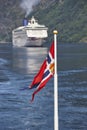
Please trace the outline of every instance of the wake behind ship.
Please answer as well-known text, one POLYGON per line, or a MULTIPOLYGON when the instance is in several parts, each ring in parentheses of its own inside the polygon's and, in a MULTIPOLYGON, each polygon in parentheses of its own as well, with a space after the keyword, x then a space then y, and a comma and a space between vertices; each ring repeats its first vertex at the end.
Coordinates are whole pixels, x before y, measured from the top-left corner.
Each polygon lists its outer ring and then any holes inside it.
POLYGON ((38 24, 37 19, 36 21, 34 17, 32 17, 31 20, 27 21, 26 18, 24 21, 24 25, 17 28, 12 31, 12 40, 13 46, 21 47, 24 46, 28 47, 29 46, 42 46, 44 42, 44 39, 48 37, 48 33, 47 32, 48 28, 43 25, 38 24))

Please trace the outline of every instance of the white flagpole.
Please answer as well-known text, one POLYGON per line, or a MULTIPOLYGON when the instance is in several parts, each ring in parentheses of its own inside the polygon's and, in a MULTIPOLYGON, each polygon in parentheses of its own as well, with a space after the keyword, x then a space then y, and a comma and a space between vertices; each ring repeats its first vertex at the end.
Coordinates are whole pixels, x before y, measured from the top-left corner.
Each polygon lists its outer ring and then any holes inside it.
POLYGON ((53 31, 54 37, 54 51, 55 55, 54 53, 55 64, 54 71, 55 69, 54 78, 54 130, 59 130, 58 116, 58 83, 57 70, 57 37, 58 31, 56 30, 53 31))

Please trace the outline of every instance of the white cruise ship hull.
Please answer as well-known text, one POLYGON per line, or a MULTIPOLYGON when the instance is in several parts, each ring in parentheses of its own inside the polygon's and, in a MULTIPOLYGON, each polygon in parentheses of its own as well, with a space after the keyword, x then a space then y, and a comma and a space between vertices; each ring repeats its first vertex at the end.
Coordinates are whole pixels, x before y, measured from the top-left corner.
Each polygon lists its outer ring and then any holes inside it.
POLYGON ((38 47, 43 45, 44 41, 43 39, 39 38, 28 38, 25 34, 21 35, 16 34, 18 35, 14 34, 12 39, 13 39, 12 43, 13 41, 13 46, 18 47, 24 47, 22 46, 27 47, 31 47, 35 46, 33 47, 37 46, 38 46, 38 47))
POLYGON ((39 25, 35 19, 34 18, 33 16, 31 20, 28 24, 29 25, 23 26, 21 26, 17 28, 12 31, 12 38, 13 46, 19 47, 26 46, 26 47, 30 46, 34 47, 33 46, 35 47, 36 46, 42 46, 44 42, 44 38, 47 38, 48 36, 47 32, 48 28, 47 28, 43 25, 39 25))

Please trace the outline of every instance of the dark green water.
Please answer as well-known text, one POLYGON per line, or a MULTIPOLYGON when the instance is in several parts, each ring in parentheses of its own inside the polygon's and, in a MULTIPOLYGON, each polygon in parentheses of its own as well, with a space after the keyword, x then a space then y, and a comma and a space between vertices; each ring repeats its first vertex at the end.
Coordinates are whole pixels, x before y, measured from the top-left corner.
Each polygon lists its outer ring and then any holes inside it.
POLYGON ((87 116, 87 44, 62 44, 64 45, 59 45, 59 49, 58 47, 59 53, 58 57, 59 67, 58 65, 59 73, 59 108, 60 130, 86 130, 87 128, 87 122, 86 124, 87 116))
MULTIPOLYGON (((36 72, 38 71, 41 64, 46 56, 47 52, 48 49, 46 47, 42 48, 12 48, 12 46, 8 44, 0 44, 0 130, 53 130, 54 128, 54 120, 53 95, 53 77, 47 84, 45 88, 40 92, 36 95, 34 103, 32 104, 28 101, 30 101, 33 90, 31 90, 27 89, 28 86, 31 82, 36 72), (27 88, 24 90, 22 88, 27 88)), ((87 75, 87 44, 59 44, 58 47, 58 77, 59 103, 59 130, 87 130, 87 75)))

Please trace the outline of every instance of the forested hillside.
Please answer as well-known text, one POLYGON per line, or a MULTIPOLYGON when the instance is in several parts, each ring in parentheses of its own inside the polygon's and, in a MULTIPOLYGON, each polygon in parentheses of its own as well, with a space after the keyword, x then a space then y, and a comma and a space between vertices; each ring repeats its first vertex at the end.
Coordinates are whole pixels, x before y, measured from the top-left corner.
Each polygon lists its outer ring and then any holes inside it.
MULTIPOLYGON (((60 42, 71 42, 69 43, 76 42, 87 42, 87 0, 41 0, 41 2, 33 8, 33 12, 28 15, 28 19, 29 17, 30 19, 33 14, 37 20, 38 18, 39 22, 39 23, 44 24, 49 28, 48 32, 49 34, 48 41, 51 41, 53 37, 52 32, 55 28, 56 29, 59 31, 58 38, 60 42)), ((6 0, 0 0, 0 41, 11 41, 11 32, 14 28, 22 25, 22 19, 23 19, 25 15, 25 11, 20 7, 21 0, 10 0, 12 1, 6 0)))
POLYGON ((41 8, 39 7, 34 13, 41 21, 41 22, 46 24, 49 28, 49 36, 51 36, 51 37, 48 38, 52 38, 52 34, 52 30, 56 28, 59 32, 59 36, 58 34, 59 40, 61 42, 87 42, 87 0, 57 0, 51 4, 48 4, 48 6, 45 5, 47 5, 45 2, 44 7, 45 8, 41 8))
POLYGON ((0 41, 11 41, 12 37, 11 39, 11 35, 12 29, 20 25, 21 25, 21 20, 24 14, 24 11, 20 8, 19 4, 20 6, 20 0, 0 0, 0 41))

